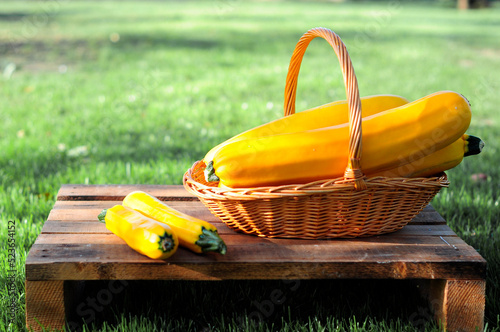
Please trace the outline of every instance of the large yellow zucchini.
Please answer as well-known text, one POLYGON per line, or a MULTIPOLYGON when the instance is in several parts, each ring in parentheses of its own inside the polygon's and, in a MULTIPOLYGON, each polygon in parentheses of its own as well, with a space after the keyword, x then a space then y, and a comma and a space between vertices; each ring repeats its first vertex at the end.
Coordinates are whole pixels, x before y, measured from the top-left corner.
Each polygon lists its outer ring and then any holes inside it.
MULTIPOLYGON (((330 103, 284 117, 259 126, 241 133, 212 148, 207 154, 204 159, 206 163, 213 159, 214 154, 223 146, 235 141, 248 138, 254 138, 268 136, 285 133, 299 132, 342 124, 348 122, 348 105, 346 100, 341 100, 330 103)), ((386 94, 380 95, 369 96, 361 98, 362 110, 362 116, 366 117, 383 111, 401 106, 409 102, 406 98, 395 95, 386 94)))
MULTIPOLYGON (((206 174, 208 181, 219 180, 221 185, 229 187, 248 187, 303 183, 324 179, 342 177, 347 166, 348 154, 349 128, 347 124, 300 132, 239 140, 226 145, 216 152, 212 160, 207 165, 206 174)), ((405 105, 363 118, 362 127, 362 154, 361 165, 363 172, 367 175, 403 165, 439 150, 454 142, 464 134, 470 123, 471 113, 468 101, 460 94, 449 91, 442 91, 430 95, 405 105)))
POLYGON ((484 142, 479 138, 475 136, 464 134, 458 140, 447 146, 420 159, 414 160, 407 164, 402 165, 398 167, 371 174, 369 176, 400 177, 425 177, 435 175, 452 168, 460 164, 465 156, 475 155, 480 153, 484 146, 484 142))

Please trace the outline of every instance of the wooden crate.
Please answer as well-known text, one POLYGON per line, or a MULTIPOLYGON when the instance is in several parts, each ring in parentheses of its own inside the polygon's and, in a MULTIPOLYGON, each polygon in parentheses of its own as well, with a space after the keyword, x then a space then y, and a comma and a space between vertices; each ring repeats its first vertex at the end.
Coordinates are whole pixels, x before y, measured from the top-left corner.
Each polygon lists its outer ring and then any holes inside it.
POLYGON ((308 240, 270 239, 236 233, 217 220, 197 199, 186 192, 182 186, 138 185, 63 185, 58 193, 57 200, 26 260, 26 325, 40 331, 39 321, 45 327, 61 328, 65 323, 67 310, 71 307, 80 282, 88 280, 232 280, 261 279, 416 279, 433 307, 435 317, 449 331, 469 331, 482 330, 484 318, 486 262, 474 249, 459 238, 446 224, 444 220, 430 205, 399 232, 369 238, 346 240, 308 240), (97 215, 104 209, 118 203, 132 190, 143 190, 166 201, 174 208, 215 224, 228 247, 228 252, 224 256, 216 254, 197 255, 182 248, 167 260, 152 260, 135 252, 97 221, 97 215))

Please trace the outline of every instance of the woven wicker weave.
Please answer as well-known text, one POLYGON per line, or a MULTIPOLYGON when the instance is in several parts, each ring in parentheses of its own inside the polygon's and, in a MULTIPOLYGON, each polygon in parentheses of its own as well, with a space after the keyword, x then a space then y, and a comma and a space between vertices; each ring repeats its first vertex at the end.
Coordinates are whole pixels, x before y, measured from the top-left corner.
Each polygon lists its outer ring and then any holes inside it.
POLYGON ((231 228, 246 233, 269 237, 314 239, 327 238, 347 238, 378 235, 395 231, 402 228, 432 200, 442 187, 446 187, 449 183, 444 173, 437 177, 419 178, 388 178, 384 177, 366 178, 360 168, 362 135, 361 126, 361 105, 356 77, 347 51, 339 36, 330 30, 323 28, 314 28, 304 34, 297 44, 291 59, 285 87, 285 116, 295 113, 295 100, 298 75, 304 53, 311 40, 317 37, 324 38, 333 48, 341 65, 349 108, 349 157, 344 178, 317 181, 306 184, 251 188, 224 188, 205 181, 204 174, 205 165, 203 161, 196 162, 185 174, 183 179, 185 188, 200 199, 208 208, 215 215, 231 228))

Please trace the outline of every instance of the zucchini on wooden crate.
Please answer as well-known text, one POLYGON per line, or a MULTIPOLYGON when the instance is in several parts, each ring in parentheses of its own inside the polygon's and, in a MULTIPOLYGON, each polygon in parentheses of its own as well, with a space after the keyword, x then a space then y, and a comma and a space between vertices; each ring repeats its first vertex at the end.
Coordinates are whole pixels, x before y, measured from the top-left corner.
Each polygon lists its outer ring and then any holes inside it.
POLYGON ((168 225, 161 223, 142 214, 132 209, 120 205, 116 205, 111 208, 102 211, 98 217, 100 221, 106 223, 106 228, 125 241, 131 248, 148 257, 154 259, 165 259, 173 255, 177 250, 179 243, 177 236, 168 225))

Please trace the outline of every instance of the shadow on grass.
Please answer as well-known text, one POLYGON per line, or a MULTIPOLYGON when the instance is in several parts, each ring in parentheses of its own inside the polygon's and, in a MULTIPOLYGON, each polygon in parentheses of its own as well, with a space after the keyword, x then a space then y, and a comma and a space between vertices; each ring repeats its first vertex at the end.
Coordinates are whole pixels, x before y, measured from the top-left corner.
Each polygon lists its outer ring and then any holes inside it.
POLYGON ((83 295, 75 302, 68 320, 70 326, 77 328, 84 322, 89 325, 100 326, 105 322, 111 326, 121 324, 121 318, 139 317, 168 322, 178 330, 194 330, 199 331, 206 329, 224 330, 224 326, 232 326, 238 330, 244 330, 250 326, 264 325, 273 331, 296 325, 306 326, 313 319, 326 325, 328 320, 348 321, 354 317, 361 322, 369 319, 376 322, 389 321, 399 321, 403 324, 421 329, 432 324, 432 314, 426 302, 420 296, 416 287, 411 281, 391 280, 275 280, 259 281, 243 280, 236 281, 103 281, 81 282, 78 287, 83 295))
POLYGON ((22 12, 11 12, 9 13, 0 13, 0 21, 6 21, 10 22, 15 21, 19 21, 28 16, 29 16, 29 14, 22 12))
MULTIPOLYGON (((187 37, 181 35, 169 34, 150 34, 125 34, 120 36, 118 42, 113 42, 109 39, 69 39, 47 40, 32 40, 29 38, 10 39, 7 43, 2 43, 0 50, 0 54, 5 55, 30 55, 39 58, 46 58, 48 53, 64 55, 69 57, 73 57, 71 53, 80 50, 81 53, 90 54, 94 54, 107 47, 121 51, 144 52, 157 51, 163 49, 181 48, 196 49, 207 49, 214 48, 220 45, 219 41, 206 38, 187 37)), ((85 58, 88 60, 93 60, 93 58, 85 58)))
MULTIPOLYGON (((206 150, 194 145, 188 146, 180 141, 169 144, 157 143, 153 144, 140 138, 134 141, 116 138, 107 142, 98 142, 95 150, 90 146, 89 151, 78 155, 71 155, 71 151, 58 151, 54 149, 44 152, 25 150, 15 155, 6 156, 0 160, 0 180, 9 186, 16 185, 26 188, 34 194, 45 194, 43 187, 36 186, 37 181, 46 182, 49 178, 58 182, 58 178, 67 178, 66 172, 75 172, 89 164, 88 170, 92 172, 97 163, 110 163, 110 172, 116 169, 116 164, 124 164, 129 163, 133 166, 134 164, 153 163, 163 160, 178 161, 190 160, 194 162, 202 158, 206 150)), ((102 174, 99 176, 112 178, 114 174, 102 174)), ((100 177, 96 174, 89 174, 89 178, 100 177)), ((192 139, 199 139, 195 135, 192 139)), ((58 185, 57 186, 54 190, 58 190, 58 185)))
POLYGON ((305 31, 298 31, 277 32, 271 35, 238 31, 230 32, 226 31, 214 34, 206 33, 200 33, 200 31, 170 32, 165 31, 150 33, 133 33, 127 32, 119 35, 118 40, 112 41, 113 37, 109 36, 97 38, 81 39, 34 40, 27 38, 12 39, 0 45, 0 54, 6 56, 13 55, 39 59, 50 58, 51 54, 72 59, 95 61, 98 53, 107 48, 113 51, 146 54, 144 53, 182 49, 197 51, 234 48, 239 52, 262 52, 263 46, 267 52, 270 47, 283 46, 289 50, 305 31))

